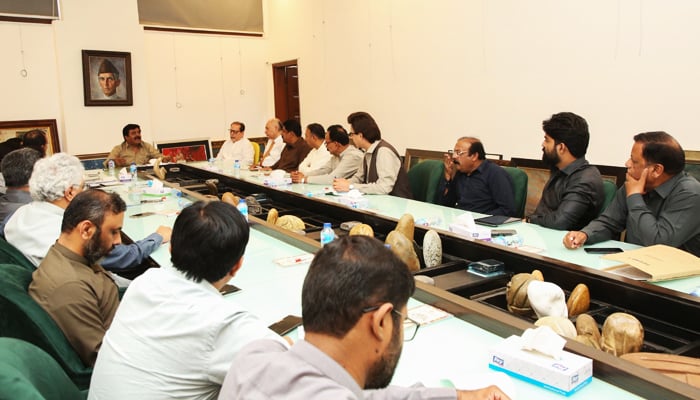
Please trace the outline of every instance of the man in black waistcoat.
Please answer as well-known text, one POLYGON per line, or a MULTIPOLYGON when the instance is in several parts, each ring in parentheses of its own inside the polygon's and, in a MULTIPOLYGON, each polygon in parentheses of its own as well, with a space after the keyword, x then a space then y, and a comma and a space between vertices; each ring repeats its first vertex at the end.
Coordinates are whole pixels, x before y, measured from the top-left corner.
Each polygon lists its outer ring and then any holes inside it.
POLYGON ((355 189, 367 194, 388 194, 405 198, 412 198, 408 177, 402 166, 401 157, 393 146, 381 138, 381 132, 373 118, 367 112, 354 112, 347 117, 351 128, 349 135, 355 146, 365 152, 364 159, 356 174, 349 179, 335 179, 333 183, 334 191, 343 192, 355 189))

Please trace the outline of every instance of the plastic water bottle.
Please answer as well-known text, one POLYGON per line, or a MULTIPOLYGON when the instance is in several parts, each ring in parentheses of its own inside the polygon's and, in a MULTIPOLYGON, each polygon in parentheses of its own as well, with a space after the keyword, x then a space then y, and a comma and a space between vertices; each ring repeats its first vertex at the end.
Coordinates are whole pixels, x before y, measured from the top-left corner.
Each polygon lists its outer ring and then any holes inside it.
POLYGON ((323 224, 323 228, 320 234, 320 242, 322 246, 324 246, 329 243, 333 241, 335 238, 335 234, 330 223, 327 222, 323 224))
POLYGON ((133 181, 134 183, 137 179, 137 167, 135 162, 132 162, 130 166, 130 171, 132 183, 133 181))
POLYGON ((235 160, 234 163, 234 177, 236 178, 240 178, 241 165, 239 160, 235 160))
POLYGON ((237 207, 241 214, 245 217, 246 221, 248 221, 248 206, 245 200, 246 199, 240 199, 237 207))
POLYGON ((109 160, 108 163, 108 167, 109 175, 111 176, 115 176, 115 163, 113 160, 109 160))

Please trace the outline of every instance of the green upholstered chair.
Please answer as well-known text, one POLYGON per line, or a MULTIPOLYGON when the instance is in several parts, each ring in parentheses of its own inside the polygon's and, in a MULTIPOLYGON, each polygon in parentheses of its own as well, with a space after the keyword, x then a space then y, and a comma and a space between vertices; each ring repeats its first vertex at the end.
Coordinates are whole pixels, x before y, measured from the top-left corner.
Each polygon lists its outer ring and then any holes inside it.
POLYGON ((613 200, 618 189, 618 188, 613 181, 603 179, 603 184, 605 197, 603 205, 599 215, 604 211, 613 200))
POLYGON ((83 391, 78 389, 55 360, 43 350, 28 342, 14 338, 2 337, 0 341, 0 399, 29 399, 68 400, 83 399, 87 398, 87 390, 83 391))
POLYGON ((407 173, 414 200, 418 200, 435 204, 439 182, 444 170, 444 166, 442 161, 428 159, 420 162, 412 167, 407 173))
POLYGON ((512 167, 502 166, 509 174, 512 178, 513 184, 516 212, 516 217, 523 217, 527 199, 528 185, 528 175, 522 170, 516 167, 512 167))
POLYGON ((4 239, 0 238, 0 263, 13 264, 25 268, 29 271, 33 272, 36 268, 20 251, 10 244, 4 239))
POLYGON ((55 359, 74 383, 81 389, 86 389, 89 384, 92 368, 86 367, 55 322, 45 311, 28 293, 28 286, 32 279, 32 272, 22 267, 9 264, 0 264, 0 316, 0 336, 18 338, 34 344, 42 349, 55 359))

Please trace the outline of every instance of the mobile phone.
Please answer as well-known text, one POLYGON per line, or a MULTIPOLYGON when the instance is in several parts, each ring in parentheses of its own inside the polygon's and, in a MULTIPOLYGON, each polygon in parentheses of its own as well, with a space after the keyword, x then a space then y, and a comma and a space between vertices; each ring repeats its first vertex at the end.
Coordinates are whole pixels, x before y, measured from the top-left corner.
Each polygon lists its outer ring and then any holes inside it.
POLYGON ((584 251, 591 254, 610 254, 623 252, 624 250, 620 248, 606 247, 586 247, 585 246, 584 251))
POLYGON ((240 288, 234 285, 226 284, 218 291, 223 295, 226 295, 232 293, 234 293, 241 290, 240 288))
POLYGON ((491 235, 494 236, 509 236, 517 234, 517 231, 513 229, 492 229, 491 231, 491 235))
POLYGON ((302 318, 298 316, 292 315, 288 315, 281 320, 276 322, 269 326, 269 330, 270 329, 275 332, 281 336, 283 336, 290 332, 296 328, 302 325, 302 318))

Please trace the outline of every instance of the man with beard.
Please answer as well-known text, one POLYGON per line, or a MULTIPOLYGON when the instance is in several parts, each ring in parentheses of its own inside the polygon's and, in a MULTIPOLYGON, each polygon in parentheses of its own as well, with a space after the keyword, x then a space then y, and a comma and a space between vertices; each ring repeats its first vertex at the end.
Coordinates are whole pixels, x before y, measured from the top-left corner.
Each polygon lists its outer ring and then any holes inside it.
POLYGON ((403 341, 412 340, 418 328, 416 323, 407 318, 407 301, 415 289, 414 279, 403 262, 378 240, 364 236, 346 236, 330 243, 317 252, 305 278, 302 291, 302 309, 305 337, 289 348, 275 341, 261 340, 252 343, 241 350, 233 361, 222 388, 219 399, 361 399, 365 398, 400 399, 508 399, 496 386, 473 391, 459 391, 449 388, 436 388, 387 386, 391 380, 402 350, 403 341))
POLYGON ((111 323, 119 303, 117 286, 108 273, 96 262, 122 241, 120 235, 126 205, 119 195, 98 190, 89 190, 76 195, 67 207, 63 215, 61 234, 33 275, 33 279, 29 286, 29 294, 53 319, 62 331, 85 365, 94 365, 105 332, 111 323))
POLYGON ((551 169, 550 177, 544 188, 540 201, 533 214, 527 217, 527 221, 553 229, 564 230, 579 230, 600 213, 605 197, 602 179, 597 168, 589 164, 585 157, 589 141, 588 125, 585 119, 571 112, 562 112, 554 115, 548 120, 543 121, 544 139, 542 146, 542 159, 551 169))
POLYGON ((486 214, 508 216, 514 216, 516 213, 512 178, 504 169, 486 159, 484 145, 475 137, 460 137, 454 147, 454 151, 444 155, 444 174, 438 186, 438 197, 440 204, 465 210, 486 214))
MULTIPOLYGON (((7 219, 4 231, 6 240, 24 254, 37 268, 59 235, 64 211, 75 196, 82 191, 85 185, 83 177, 84 169, 79 159, 66 153, 56 153, 49 157, 38 160, 34 165, 29 182, 30 195, 34 201, 19 208, 7 219)), ((118 270, 138 266, 154 251, 170 240, 171 228, 161 225, 155 232, 143 239, 130 244, 120 244, 99 263, 108 270, 118 270)), ((115 276, 121 286, 126 286, 129 281, 115 276)))

